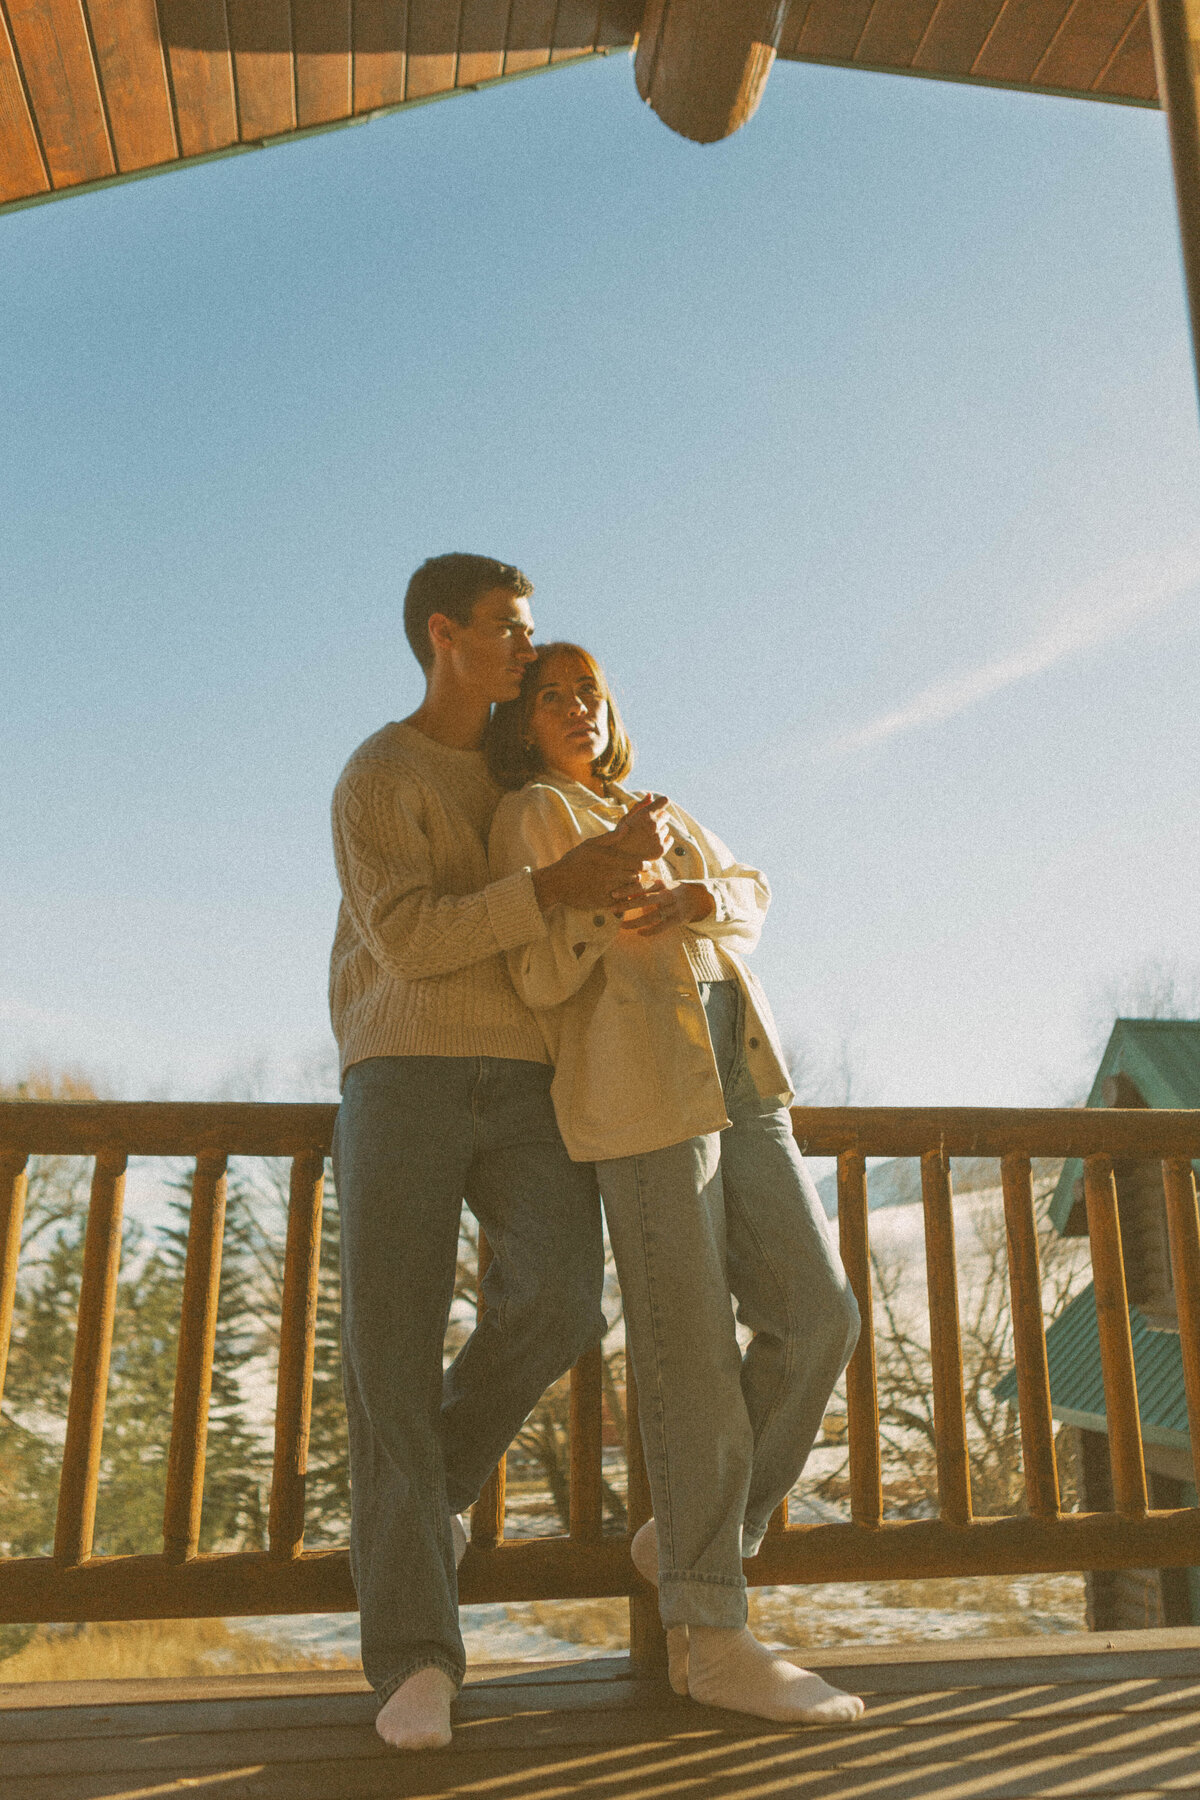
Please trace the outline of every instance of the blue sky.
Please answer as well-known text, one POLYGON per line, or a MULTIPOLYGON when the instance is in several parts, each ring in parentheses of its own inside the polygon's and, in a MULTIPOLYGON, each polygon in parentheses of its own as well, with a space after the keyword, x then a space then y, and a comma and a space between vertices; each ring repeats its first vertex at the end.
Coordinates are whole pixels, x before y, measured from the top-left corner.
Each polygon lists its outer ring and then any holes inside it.
POLYGON ((8 877, 0 903, 0 1078, 39 1062, 87 1068, 116 1094, 288 1091, 328 1041, 323 984, 337 896, 328 847, 328 792, 355 742, 420 697, 399 617, 406 575, 425 555, 456 546, 505 556, 529 570, 542 634, 580 637, 607 662, 637 744, 642 781, 671 792, 771 876, 777 899, 757 961, 785 1033, 827 1062, 847 1040, 859 1097, 881 1102, 1037 1104, 1077 1091, 1087 1066, 1086 1018, 1107 983, 1151 957, 1196 966, 1196 697, 1200 664, 1200 450, 1163 120, 1153 111, 781 64, 754 122, 730 143, 701 150, 669 134, 637 100, 627 59, 616 57, 306 141, 0 218, 0 726, 8 877))

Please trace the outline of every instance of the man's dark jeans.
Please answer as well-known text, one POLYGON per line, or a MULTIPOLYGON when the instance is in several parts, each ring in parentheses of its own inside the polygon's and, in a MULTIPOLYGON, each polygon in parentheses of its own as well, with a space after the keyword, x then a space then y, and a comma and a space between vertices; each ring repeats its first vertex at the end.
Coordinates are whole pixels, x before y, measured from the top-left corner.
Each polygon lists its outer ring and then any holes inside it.
POLYGON ((352 1476, 351 1565, 361 1610, 363 1671, 383 1700, 421 1666, 437 1666, 461 1683, 465 1661, 457 1614, 457 1583, 448 1517, 471 1503, 542 1392, 602 1336, 603 1253, 599 1203, 593 1167, 569 1161, 553 1115, 549 1066, 492 1057, 389 1057, 364 1060, 348 1069, 334 1136, 333 1157, 341 1219, 343 1356, 352 1476), (450 1368, 443 1373, 443 1344, 453 1295, 461 1206, 465 1197, 495 1253, 483 1287, 489 1310, 450 1368))

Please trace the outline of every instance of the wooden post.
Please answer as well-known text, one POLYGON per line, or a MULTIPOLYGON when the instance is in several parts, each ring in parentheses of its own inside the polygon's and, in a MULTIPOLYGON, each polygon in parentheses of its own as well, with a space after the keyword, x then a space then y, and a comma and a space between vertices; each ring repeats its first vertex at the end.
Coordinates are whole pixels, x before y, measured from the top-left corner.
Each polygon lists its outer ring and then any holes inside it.
POLYGON ((1112 1158, 1098 1155, 1084 1158, 1085 1192, 1094 1279, 1095 1301, 1106 1404, 1109 1453, 1116 1511, 1134 1519, 1146 1513, 1148 1502, 1128 1304, 1124 1273, 1115 1178, 1112 1158))
POLYGON ((280 1561, 298 1558, 303 1550, 305 1481, 310 1420, 324 1184, 324 1155, 320 1152, 304 1152, 292 1158, 277 1385, 273 1470, 268 1523, 270 1556, 280 1561))
POLYGON ((1194 1471, 1200 1489, 1200 1216, 1195 1175, 1191 1163, 1184 1159, 1172 1159, 1162 1164, 1174 1287, 1177 1308, 1194 1471))
POLYGON ((1200 77, 1200 0, 1150 0, 1148 5, 1160 102, 1166 114, 1172 155, 1184 277, 1191 323, 1194 358, 1200 374, 1200 105, 1196 88, 1200 77))
MULTIPOLYGON (((502 1456, 496 1468, 486 1482, 471 1510, 470 1544, 484 1550, 493 1549, 503 1540, 506 1493, 506 1458, 502 1456)), ((494 1254, 481 1228, 478 1233, 477 1296, 477 1319, 481 1319, 487 1311, 483 1290, 485 1276, 494 1254)))
POLYGON ((96 1157, 90 1196, 62 1470, 57 1511, 54 1558, 61 1566, 74 1567, 87 1560, 92 1550, 105 1409, 121 1248, 121 1227, 127 1158, 123 1153, 105 1152, 96 1157))
POLYGON ((576 1542, 597 1542, 602 1536, 603 1508, 603 1401, 601 1367, 601 1347, 598 1343, 580 1359, 571 1371, 570 1404, 570 1537, 576 1542))
POLYGON ((925 1239, 940 1517, 951 1526, 965 1526, 971 1524, 971 1496, 963 1385, 956 1261, 949 1160, 940 1150, 922 1154, 921 1169, 925 1222, 925 1239))
MULTIPOLYGON (((665 1680, 667 1668, 666 1635, 660 1618, 657 1591, 634 1572, 636 1588, 629 1601, 630 1627, 630 1658, 635 1675, 665 1680)), ((652 1504, 640 1431, 637 1388, 631 1357, 626 1349, 627 1515, 629 1538, 652 1516, 652 1504)))
POLYGON ((639 93, 671 129, 696 142, 710 143, 734 134, 755 113, 774 61, 788 0, 648 0, 642 19, 635 62, 635 76, 639 93))
POLYGON ((864 1158, 856 1151, 847 1151, 838 1156, 837 1173, 840 1254, 859 1307, 861 1323, 859 1340, 846 1371, 848 1446, 852 1520, 857 1525, 879 1527, 883 1516, 877 1384, 868 1228, 868 1201, 864 1158))
POLYGON ((1001 1166, 1020 1419, 1026 1495, 1031 1515, 1056 1519, 1061 1509, 1055 1454, 1048 1367, 1042 1306, 1042 1286, 1030 1158, 1019 1153, 1002 1158, 1001 1166))
POLYGON ((6 1154, 0 1157, 0 1401, 3 1395, 12 1328, 27 1183, 25 1155, 6 1154))
POLYGON ((192 1188, 164 1513, 164 1555, 174 1562, 195 1556, 198 1550, 227 1193, 226 1157, 207 1152, 197 1158, 192 1188))

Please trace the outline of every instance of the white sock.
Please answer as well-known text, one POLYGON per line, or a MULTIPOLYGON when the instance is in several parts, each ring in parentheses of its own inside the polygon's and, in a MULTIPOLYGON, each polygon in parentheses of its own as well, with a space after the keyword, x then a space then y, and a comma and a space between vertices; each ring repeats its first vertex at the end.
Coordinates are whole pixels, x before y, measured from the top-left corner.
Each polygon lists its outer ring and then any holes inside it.
POLYGON ((450 1518, 450 1524, 456 1569, 460 1566, 466 1551, 469 1539, 467 1527, 462 1516, 451 1513, 450 1518))
POLYGON ((376 1729, 381 1738, 392 1747, 401 1750, 419 1750, 445 1747, 451 1743, 450 1708, 456 1692, 455 1684, 443 1670, 435 1666, 427 1666, 418 1670, 396 1689, 381 1709, 376 1720, 376 1729))
MULTIPOLYGON (((687 1625, 666 1628, 669 1682, 673 1690, 682 1696, 688 1695, 688 1659, 689 1649, 687 1625)), ((655 1521, 652 1517, 635 1533, 631 1545, 631 1558, 639 1573, 656 1588, 658 1587, 658 1553, 655 1521)))
POLYGON ((864 1701, 827 1684, 821 1677, 778 1657, 757 1641, 747 1628, 734 1629, 695 1627, 690 1628, 688 1686, 691 1696, 704 1704, 722 1707, 782 1723, 843 1725, 856 1722, 864 1713, 864 1701))

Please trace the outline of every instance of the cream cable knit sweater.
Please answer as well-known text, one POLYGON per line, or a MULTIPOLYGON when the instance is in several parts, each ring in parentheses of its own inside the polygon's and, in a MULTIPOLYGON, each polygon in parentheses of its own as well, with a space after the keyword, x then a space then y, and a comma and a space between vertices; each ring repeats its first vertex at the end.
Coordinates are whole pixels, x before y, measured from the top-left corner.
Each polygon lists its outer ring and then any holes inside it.
POLYGON ((336 786, 332 812, 334 855, 343 896, 331 958, 329 996, 342 1070, 367 1057, 407 1055, 455 1056, 486 1055, 545 1063, 548 1059, 541 1031, 512 986, 502 953, 547 934, 528 868, 496 881, 490 880, 484 843, 501 792, 488 774, 482 753, 445 747, 405 723, 385 725, 353 753, 336 786))

